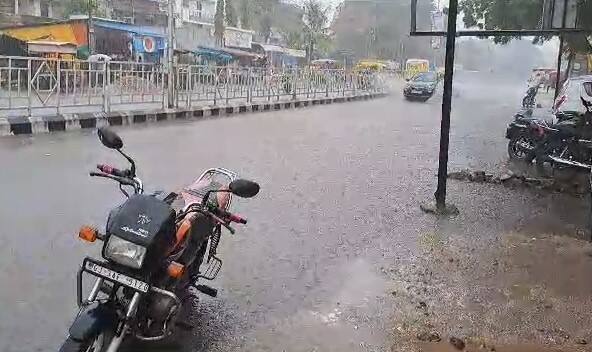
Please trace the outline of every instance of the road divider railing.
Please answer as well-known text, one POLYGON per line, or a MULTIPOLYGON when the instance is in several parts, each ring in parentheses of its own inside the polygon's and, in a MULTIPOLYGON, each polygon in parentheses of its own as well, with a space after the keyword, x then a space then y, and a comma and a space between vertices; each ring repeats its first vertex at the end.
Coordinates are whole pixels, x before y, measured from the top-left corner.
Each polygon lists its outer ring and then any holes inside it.
POLYGON ((245 103, 283 101, 314 98, 329 98, 383 93, 386 86, 384 76, 375 72, 309 68, 274 68, 198 65, 174 65, 174 87, 170 91, 167 83, 169 73, 164 65, 155 63, 122 62, 116 61, 100 62, 29 57, 18 57, 0 56, 0 117, 23 117, 88 112, 110 113, 114 111, 135 110, 156 110, 170 107, 184 109, 199 106, 224 105, 235 103, 245 103))

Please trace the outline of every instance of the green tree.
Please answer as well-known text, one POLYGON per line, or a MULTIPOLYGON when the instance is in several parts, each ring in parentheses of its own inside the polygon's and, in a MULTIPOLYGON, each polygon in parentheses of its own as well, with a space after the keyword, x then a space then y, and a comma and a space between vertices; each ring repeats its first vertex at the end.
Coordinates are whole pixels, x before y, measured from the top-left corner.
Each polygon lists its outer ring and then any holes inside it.
POLYGON ((272 14, 270 13, 266 13, 260 18, 259 23, 259 32, 263 38, 265 43, 268 43, 272 34, 272 14))
MULTIPOLYGON (((409 37, 410 19, 410 1, 391 1, 375 0, 373 1, 354 1, 344 2, 337 13, 332 27, 335 33, 334 40, 337 52, 346 52, 358 59, 366 58, 395 59, 402 61, 408 58, 423 58, 436 61, 439 55, 431 46, 431 37, 409 37), (355 27, 350 24, 352 17, 357 19, 355 27)), ((429 29, 431 22, 431 12, 434 8, 432 2, 422 0, 417 3, 417 29, 429 29)))
MULTIPOLYGON (((463 14, 463 19, 466 26, 490 30, 511 29, 517 30, 541 28, 543 21, 542 16, 545 0, 460 0, 459 9, 463 14)), ((577 4, 578 8, 576 22, 578 26, 583 28, 592 29, 592 0, 578 0, 577 4)), ((582 52, 588 52, 592 49, 586 40, 585 36, 581 34, 571 34, 565 36, 569 51, 582 52)), ((504 44, 517 37, 495 37, 493 42, 504 44)), ((550 38, 540 37, 535 39, 535 43, 543 41, 550 38)))
POLYGON ((283 35, 285 41, 287 46, 294 49, 303 49, 305 46, 304 38, 302 34, 302 32, 292 31, 288 31, 290 32, 284 32, 283 35))
POLYGON ((216 7, 214 22, 214 33, 216 40, 217 45, 224 46, 224 34, 225 30, 224 19, 225 0, 217 0, 216 7))
POLYGON ((308 60, 312 60, 315 50, 315 46, 325 35, 325 31, 328 20, 328 8, 323 6, 319 0, 307 0, 304 4, 304 16, 303 16, 305 40, 308 60))
POLYGON ((233 1, 231 0, 225 0, 225 15, 226 23, 228 26, 237 27, 238 23, 238 20, 235 8, 234 9, 233 1))
POLYGON ((253 23, 255 24, 255 28, 263 39, 266 44, 269 40, 272 34, 273 20, 275 13, 276 7, 278 0, 251 0, 253 17, 254 18, 253 23))
POLYGON ((239 15, 241 28, 246 29, 250 29, 251 27, 251 18, 253 14, 251 8, 250 4, 250 0, 240 0, 239 11, 239 15))
POLYGON ((97 0, 69 0, 65 3, 64 10, 64 17, 68 18, 73 15, 88 15, 90 14, 94 16, 104 16, 104 11, 100 11, 97 0))

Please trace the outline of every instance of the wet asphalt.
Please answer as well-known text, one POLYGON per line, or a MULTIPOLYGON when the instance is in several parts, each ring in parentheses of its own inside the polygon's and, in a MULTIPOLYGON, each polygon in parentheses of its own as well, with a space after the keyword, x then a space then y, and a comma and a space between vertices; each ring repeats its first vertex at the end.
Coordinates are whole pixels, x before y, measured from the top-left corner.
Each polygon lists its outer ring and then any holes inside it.
MULTIPOLYGON (((206 167, 223 166, 260 183, 263 189, 256 199, 235 201, 233 210, 249 218, 249 225, 223 237, 220 252, 224 262, 222 273, 212 285, 220 290, 217 299, 200 297, 188 319, 197 327, 165 345, 131 346, 128 350, 155 351, 390 351, 394 343, 394 321, 407 311, 395 294, 412 281, 422 280, 413 269, 425 262, 425 245, 451 236, 476 247, 486 247, 502 233, 509 231, 575 233, 586 226, 586 212, 579 200, 556 194, 540 194, 522 190, 509 191, 499 186, 450 183, 450 200, 461 209, 461 215, 452 221, 438 220, 421 212, 418 203, 432 198, 436 180, 441 100, 438 96, 426 103, 405 102, 396 84, 392 96, 379 100, 203 120, 118 128, 128 151, 135 159, 146 188, 176 190, 196 178, 206 167)), ((88 177, 96 162, 126 166, 118 155, 102 147, 92 131, 0 139, 0 336, 0 352, 55 351, 63 340, 75 311, 75 273, 85 255, 99 255, 100 246, 82 243, 75 237, 80 224, 103 225, 109 210, 123 199, 113 183, 88 177)), ((519 80, 502 80, 490 74, 466 73, 456 76, 450 158, 451 168, 496 169, 506 161, 505 126, 517 107, 525 85, 519 80)), ((433 296, 458 293, 441 283, 433 296)))

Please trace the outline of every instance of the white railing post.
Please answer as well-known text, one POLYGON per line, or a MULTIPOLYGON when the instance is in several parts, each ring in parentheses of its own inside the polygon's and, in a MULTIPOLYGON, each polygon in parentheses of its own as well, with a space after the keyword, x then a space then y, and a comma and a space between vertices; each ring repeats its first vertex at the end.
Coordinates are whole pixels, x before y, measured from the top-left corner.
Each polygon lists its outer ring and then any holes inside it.
POLYGON ((248 84, 247 91, 247 103, 252 103, 252 89, 253 81, 252 77, 253 77, 252 71, 252 67, 249 67, 248 71, 247 80, 247 86, 248 84))
POLYGON ((225 85, 225 104, 228 105, 229 103, 229 83, 231 76, 228 63, 227 64, 225 70, 225 81, 224 79, 225 85))
MULTIPOLYGON (((57 65, 56 70, 56 101, 57 99, 56 106, 57 104, 56 109, 58 115, 60 114, 61 98, 61 60, 57 58, 56 65, 57 65)), ((67 91, 66 94, 67 96, 67 91)))
POLYGON ((27 95, 28 101, 27 110, 28 116, 31 116, 32 112, 32 82, 32 65, 31 58, 27 58, 27 69, 28 67, 27 74, 27 95))
POLYGON ((102 91, 103 91, 103 112, 110 112, 110 96, 109 92, 110 82, 110 64, 109 62, 105 62, 103 68, 104 75, 102 91))

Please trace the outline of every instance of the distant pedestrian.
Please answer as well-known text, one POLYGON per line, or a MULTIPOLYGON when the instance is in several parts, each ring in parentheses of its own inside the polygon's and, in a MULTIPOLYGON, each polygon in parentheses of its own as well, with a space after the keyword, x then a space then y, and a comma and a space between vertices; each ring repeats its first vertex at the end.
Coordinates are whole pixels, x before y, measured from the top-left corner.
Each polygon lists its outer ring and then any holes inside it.
POLYGON ((553 89, 556 87, 557 79, 557 73, 555 72, 550 72, 546 81, 546 89, 547 93, 549 92, 550 88, 554 88, 553 89))

